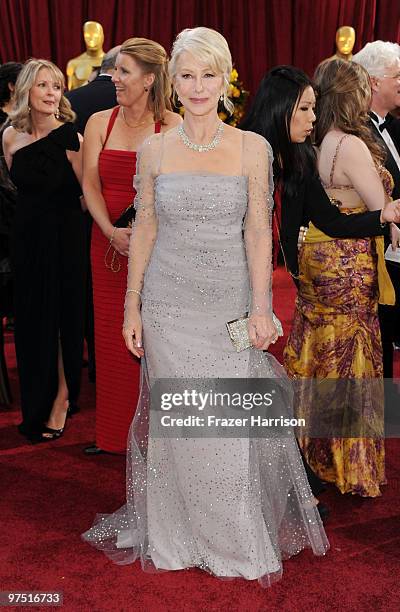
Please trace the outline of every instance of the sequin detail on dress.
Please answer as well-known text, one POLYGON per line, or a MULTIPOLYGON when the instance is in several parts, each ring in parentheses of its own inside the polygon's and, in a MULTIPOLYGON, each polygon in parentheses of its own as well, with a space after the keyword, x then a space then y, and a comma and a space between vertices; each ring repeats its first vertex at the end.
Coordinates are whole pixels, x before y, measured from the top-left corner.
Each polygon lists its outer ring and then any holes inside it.
POLYGON ((317 554, 325 554, 328 544, 305 474, 294 438, 274 439, 156 438, 149 435, 149 387, 158 378, 276 378, 285 394, 290 398, 291 388, 282 368, 270 355, 253 349, 236 353, 224 324, 249 309, 249 272, 243 236, 243 219, 251 206, 258 208, 260 229, 270 233, 271 186, 266 179, 272 158, 268 144, 253 133, 245 137, 249 139, 249 154, 263 146, 261 158, 250 161, 255 175, 231 176, 181 173, 146 175, 147 162, 140 161, 140 180, 136 181, 139 204, 137 219, 141 223, 155 213, 158 220, 158 234, 144 280, 142 308, 145 355, 143 362, 141 396, 129 438, 127 477, 127 504, 113 515, 99 517, 95 526, 84 535, 85 539, 108 554, 115 562, 125 564, 140 558, 143 568, 165 570, 199 567, 219 577, 243 577, 268 586, 282 575, 282 561, 309 546, 317 554))

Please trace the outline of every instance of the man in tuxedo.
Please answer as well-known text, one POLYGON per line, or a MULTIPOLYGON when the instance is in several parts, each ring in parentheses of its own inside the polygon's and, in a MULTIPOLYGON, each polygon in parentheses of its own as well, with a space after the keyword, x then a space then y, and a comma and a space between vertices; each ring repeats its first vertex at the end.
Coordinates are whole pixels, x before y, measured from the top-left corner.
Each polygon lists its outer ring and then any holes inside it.
MULTIPOLYGON (((364 48, 353 57, 353 61, 358 63, 366 69, 370 75, 372 94, 370 114, 370 126, 373 134, 386 150, 386 160, 385 165, 394 179, 393 199, 400 199, 400 119, 394 118, 390 113, 400 106, 400 46, 394 43, 378 41, 366 44, 364 48)), ((387 266, 396 294, 396 306, 379 306, 379 314, 383 351, 384 378, 393 378, 393 344, 397 338, 400 327, 400 264, 388 261, 387 266)))
MULTIPOLYGON (((75 124, 78 130, 83 136, 86 124, 91 115, 99 111, 111 108, 117 105, 115 87, 111 79, 114 71, 115 63, 120 47, 121 46, 117 46, 108 51, 104 57, 101 65, 99 75, 92 81, 86 85, 70 91, 65 94, 77 116, 75 124)), ((91 273, 90 258, 90 241, 92 221, 90 214, 86 213, 88 241, 89 248, 87 260, 88 274, 86 326, 86 331, 85 335, 88 349, 88 372, 89 380, 95 382, 95 362, 93 297, 91 273)))
POLYGON ((86 124, 91 115, 99 111, 111 108, 117 105, 115 87, 111 79, 114 71, 115 63, 120 47, 120 45, 109 50, 104 57, 101 65, 99 75, 92 81, 88 84, 70 91, 65 94, 77 116, 76 122, 76 126, 79 132, 83 135, 86 124))

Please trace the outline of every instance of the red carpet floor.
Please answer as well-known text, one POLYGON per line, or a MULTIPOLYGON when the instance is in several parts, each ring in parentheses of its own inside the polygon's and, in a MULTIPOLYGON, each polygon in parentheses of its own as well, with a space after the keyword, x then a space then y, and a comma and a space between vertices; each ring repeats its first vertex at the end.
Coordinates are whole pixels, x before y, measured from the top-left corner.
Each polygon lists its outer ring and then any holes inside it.
MULTIPOLYGON (((94 386, 86 382, 86 370, 80 404, 83 412, 69 420, 65 435, 59 442, 33 446, 26 443, 18 434, 15 427, 19 420, 17 383, 12 338, 8 335, 7 356, 15 400, 15 409, 0 411, 1 487, 0 505, 1 529, 0 568, 0 591, 63 591, 64 601, 63 609, 69 612, 136 611, 140 612, 179 611, 218 612, 223 610, 303 612, 382 611, 400 611, 400 440, 387 441, 387 469, 388 483, 381 498, 371 500, 341 495, 332 487, 321 497, 331 508, 331 516, 326 528, 332 548, 324 558, 316 558, 308 550, 285 563, 283 580, 265 591, 255 582, 218 580, 198 570, 171 572, 158 575, 142 573, 139 563, 129 566, 115 566, 103 555, 81 541, 80 534, 90 526, 96 512, 110 512, 124 502, 124 456, 85 457, 81 450, 94 439, 94 386)), ((275 307, 287 333, 293 308, 294 291, 291 282, 283 271, 277 270, 275 281, 275 307)), ((283 343, 281 339, 274 352, 280 357, 283 343)))

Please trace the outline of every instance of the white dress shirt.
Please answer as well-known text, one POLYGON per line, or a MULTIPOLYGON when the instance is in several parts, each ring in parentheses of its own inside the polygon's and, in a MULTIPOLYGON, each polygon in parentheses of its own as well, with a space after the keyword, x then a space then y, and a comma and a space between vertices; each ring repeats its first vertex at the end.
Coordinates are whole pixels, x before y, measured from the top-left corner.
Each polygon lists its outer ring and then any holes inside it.
POLYGON ((400 156, 392 139, 389 133, 385 127, 381 133, 379 126, 386 120, 383 118, 374 111, 374 113, 378 119, 378 123, 371 115, 371 119, 374 125, 381 135, 390 151, 400 171, 400 156))

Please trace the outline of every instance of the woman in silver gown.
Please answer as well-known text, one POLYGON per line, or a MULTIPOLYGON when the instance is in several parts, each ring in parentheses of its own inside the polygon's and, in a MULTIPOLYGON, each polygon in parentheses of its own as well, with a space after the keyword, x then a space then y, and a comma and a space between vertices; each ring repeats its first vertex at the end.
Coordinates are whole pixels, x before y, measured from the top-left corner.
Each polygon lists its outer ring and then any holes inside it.
POLYGON ((272 319, 271 265, 272 153, 268 142, 261 136, 222 124, 217 115, 219 99, 229 108, 227 93, 232 59, 225 39, 215 31, 202 27, 183 31, 175 40, 169 69, 176 94, 186 110, 183 126, 152 137, 142 147, 135 184, 137 215, 131 242, 124 328, 126 346, 143 361, 141 397, 128 439, 127 504, 112 515, 101 515, 83 538, 109 555, 116 563, 130 563, 140 557, 144 570, 173 570, 198 566, 219 577, 244 577, 267 586, 282 575, 282 561, 308 547, 321 556, 329 547, 308 483, 294 437, 191 437, 151 432, 158 408, 150 405, 150 389, 160 379, 231 379, 274 378, 287 398, 291 390, 281 366, 265 351, 278 334, 272 319), (239 317, 249 310, 248 330, 252 348, 237 353, 227 333, 226 322, 239 317))

